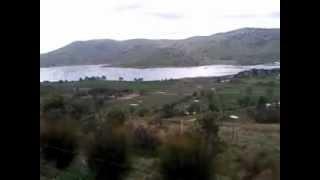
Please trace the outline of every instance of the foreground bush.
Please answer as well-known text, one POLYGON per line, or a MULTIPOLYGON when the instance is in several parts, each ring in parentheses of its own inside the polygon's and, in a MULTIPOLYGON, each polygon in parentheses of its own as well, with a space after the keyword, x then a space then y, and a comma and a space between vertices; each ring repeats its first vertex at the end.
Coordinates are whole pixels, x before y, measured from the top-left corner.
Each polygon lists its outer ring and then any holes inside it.
POLYGON ((114 108, 110 110, 107 114, 107 115, 106 119, 109 124, 114 125, 121 125, 126 121, 127 117, 127 115, 125 111, 121 109, 117 108, 114 108))
POLYGON ((199 113, 201 111, 201 107, 199 103, 194 102, 192 103, 191 103, 187 109, 188 112, 193 113, 194 112, 199 113))
POLYGON ((208 112, 199 117, 198 124, 199 122, 200 128, 200 129, 205 135, 206 136, 212 135, 213 136, 218 136, 219 126, 218 127, 218 122, 220 119, 220 113, 214 112, 208 112))
POLYGON ((42 107, 43 116, 47 119, 50 120, 58 120, 63 119, 66 113, 66 105, 65 101, 63 97, 59 95, 51 95, 51 96, 44 100, 42 107))
POLYGON ((280 108, 277 108, 271 107, 269 108, 259 109, 252 113, 254 118, 256 122, 261 123, 280 123, 280 108))
POLYGON ((133 130, 132 143, 134 148, 138 150, 140 152, 149 154, 153 154, 156 152, 157 148, 160 144, 160 140, 158 138, 152 131, 148 129, 143 126, 139 126, 133 130))
POLYGON ((77 120, 80 120, 83 116, 89 112, 90 106, 89 108, 88 102, 79 100, 71 99, 66 99, 62 96, 58 95, 53 95, 44 100, 42 108, 42 112, 44 116, 47 120, 52 120, 57 121, 65 119, 67 117, 77 120))
POLYGON ((184 136, 177 136, 169 139, 167 143, 163 148, 160 153, 160 169, 164 179, 169 180, 205 180, 214 179, 214 169, 212 164, 215 157, 208 153, 207 143, 202 139, 198 137, 184 136))
POLYGON ((184 115, 184 112, 180 110, 175 107, 175 104, 166 104, 163 106, 162 107, 160 111, 160 117, 163 118, 170 118, 176 116, 184 115))
POLYGON ((45 113, 53 109, 64 109, 65 107, 65 102, 63 97, 59 95, 52 95, 46 99, 45 100, 43 103, 43 108, 42 108, 44 113, 45 113))
POLYGON ((78 145, 78 138, 77 129, 74 123, 69 122, 63 123, 48 124, 42 131, 40 135, 40 140, 42 151, 43 156, 47 161, 51 161, 55 162, 57 169, 63 169, 69 166, 75 156, 78 145))
POLYGON ((202 137, 204 137, 206 141, 208 147, 208 153, 212 154, 214 156, 219 153, 221 153, 224 149, 224 142, 222 142, 218 135, 219 131, 219 127, 218 122, 221 121, 222 116, 221 113, 215 112, 208 112, 199 117, 198 121, 200 128, 199 126, 199 131, 202 137))
POLYGON ((143 107, 139 109, 138 112, 137 111, 139 117, 144 117, 150 113, 150 110, 147 108, 143 107))
POLYGON ((87 160, 89 168, 96 174, 96 180, 104 180, 108 179, 113 180, 120 180, 124 178, 129 169, 129 164, 130 166, 129 159, 128 148, 125 134, 123 129, 113 129, 109 131, 102 131, 97 133, 92 143, 88 146, 87 151, 87 160))

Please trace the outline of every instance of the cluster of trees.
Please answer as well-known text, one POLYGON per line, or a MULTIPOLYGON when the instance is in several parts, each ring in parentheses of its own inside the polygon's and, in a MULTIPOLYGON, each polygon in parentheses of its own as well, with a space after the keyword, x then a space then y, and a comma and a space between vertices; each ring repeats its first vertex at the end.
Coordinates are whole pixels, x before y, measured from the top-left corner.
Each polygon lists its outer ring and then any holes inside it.
POLYGON ((87 76, 83 78, 79 78, 79 81, 87 80, 85 81, 92 80, 106 80, 107 79, 106 76, 105 77, 104 75, 100 77, 98 76, 87 77, 87 76))
POLYGON ((137 82, 143 82, 143 78, 134 78, 134 81, 137 82))
MULTIPOLYGON (((240 107, 244 107, 253 106, 259 104, 259 98, 258 101, 254 98, 253 94, 253 90, 250 86, 246 88, 243 95, 238 99, 238 103, 240 107)), ((268 87, 265 91, 265 96, 264 94, 263 98, 265 101, 265 103, 270 102, 272 102, 276 100, 274 93, 275 95, 274 88, 272 87, 268 87)))
POLYGON ((270 105, 271 106, 266 106, 267 100, 265 97, 261 96, 259 99, 257 104, 254 110, 250 112, 250 115, 259 123, 280 123, 280 105, 276 104, 270 105))

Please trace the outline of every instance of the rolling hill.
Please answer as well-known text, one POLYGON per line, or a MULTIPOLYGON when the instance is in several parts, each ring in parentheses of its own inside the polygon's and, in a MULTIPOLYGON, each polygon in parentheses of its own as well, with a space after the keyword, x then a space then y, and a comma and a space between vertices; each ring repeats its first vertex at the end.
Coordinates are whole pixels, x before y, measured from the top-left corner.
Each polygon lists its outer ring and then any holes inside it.
POLYGON ((57 66, 78 65, 109 64, 113 66, 132 67, 151 67, 182 66, 191 66, 215 64, 233 64, 250 65, 280 61, 280 29, 244 28, 236 30, 207 36, 190 37, 192 38, 177 40, 159 40, 137 39, 119 41, 106 39, 102 40, 78 41, 56 50, 45 54, 40 54, 40 66, 43 67, 57 66))

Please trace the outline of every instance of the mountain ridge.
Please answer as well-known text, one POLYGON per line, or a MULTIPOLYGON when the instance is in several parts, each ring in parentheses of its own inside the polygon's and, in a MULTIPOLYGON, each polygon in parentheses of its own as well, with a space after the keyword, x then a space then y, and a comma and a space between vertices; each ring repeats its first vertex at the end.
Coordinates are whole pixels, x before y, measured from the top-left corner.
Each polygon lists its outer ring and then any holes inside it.
POLYGON ((209 36, 195 36, 184 39, 133 39, 125 40, 99 39, 84 41, 76 41, 56 50, 44 54, 40 54, 40 67, 80 65, 109 64, 113 66, 132 67, 140 67, 193 66, 215 64, 230 64, 249 65, 267 63, 280 60, 280 29, 276 28, 264 29, 266 28, 242 28, 236 30, 214 34, 209 36))

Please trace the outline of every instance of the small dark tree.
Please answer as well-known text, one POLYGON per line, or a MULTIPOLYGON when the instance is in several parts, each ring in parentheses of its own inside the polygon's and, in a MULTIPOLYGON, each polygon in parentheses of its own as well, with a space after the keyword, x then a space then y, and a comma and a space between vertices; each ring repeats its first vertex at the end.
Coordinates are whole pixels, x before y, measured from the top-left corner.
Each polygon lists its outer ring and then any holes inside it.
POLYGON ((247 107, 251 105, 252 103, 251 97, 249 96, 243 96, 245 97, 240 97, 242 98, 238 99, 238 104, 242 107, 247 107))
POLYGON ((198 122, 200 126, 200 132, 205 139, 207 143, 208 153, 213 155, 216 154, 217 154, 223 151, 222 143, 218 135, 219 129, 218 122, 221 120, 222 116, 220 113, 216 112, 209 112, 207 113, 206 113, 199 118, 198 122))
POLYGON ((138 112, 138 116, 143 117, 145 116, 150 112, 149 109, 148 109, 144 107, 143 107, 139 109, 138 112))
POLYGON ((92 143, 88 146, 87 151, 87 157, 88 165, 91 170, 95 172, 96 176, 95 180, 104 180, 108 179, 113 180, 120 180, 124 178, 127 173, 130 169, 130 163, 129 158, 128 147, 125 132, 123 129, 116 129, 112 129, 107 131, 102 130, 97 133, 92 143))
POLYGON ((148 129, 143 126, 138 126, 140 127, 135 128, 133 132, 133 144, 135 148, 143 153, 152 154, 154 154, 156 150, 160 143, 159 139, 157 138, 155 134, 154 134, 148 129))
POLYGON ((197 97, 197 92, 195 90, 192 95, 193 97, 197 97))
POLYGON ((110 125, 115 126, 122 125, 125 121, 127 119, 127 115, 126 115, 125 111, 119 108, 114 108, 110 110, 107 114, 106 120, 110 125))
POLYGON ((212 165, 215 158, 215 156, 211 156, 207 151, 207 146, 206 142, 202 139, 198 137, 184 136, 180 136, 176 137, 171 137, 160 152, 160 170, 162 174, 164 179, 169 180, 204 180, 215 179, 215 170, 212 165))
POLYGON ((265 109, 266 105, 267 101, 268 102, 266 97, 262 96, 260 96, 257 103, 256 109, 258 110, 265 109))
POLYGON ((174 106, 169 104, 166 104, 162 107, 161 112, 161 117, 165 118, 169 118, 174 116, 174 106))
POLYGON ((199 113, 201 110, 200 104, 196 102, 192 103, 187 109, 187 111, 192 113, 193 112, 199 113))

